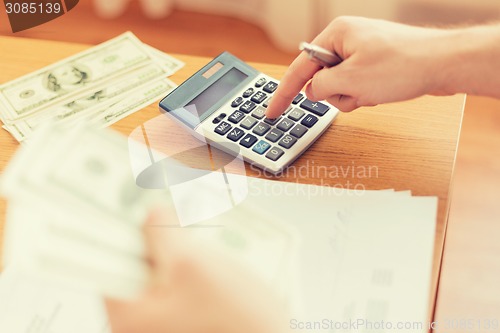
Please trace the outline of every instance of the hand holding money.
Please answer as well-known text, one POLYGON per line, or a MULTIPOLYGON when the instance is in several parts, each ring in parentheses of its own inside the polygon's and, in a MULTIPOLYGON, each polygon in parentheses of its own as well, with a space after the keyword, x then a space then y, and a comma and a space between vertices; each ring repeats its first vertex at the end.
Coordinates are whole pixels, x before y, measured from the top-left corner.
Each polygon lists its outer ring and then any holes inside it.
POLYGON ((183 332, 198 333, 210 332, 227 333, 277 333, 286 331, 287 318, 284 305, 276 296, 274 291, 231 261, 200 247, 190 236, 189 229, 175 229, 162 227, 165 221, 175 219, 175 214, 164 210, 156 210, 150 216, 144 228, 148 261, 151 266, 151 280, 145 292, 133 301, 119 301, 108 299, 106 303, 111 326, 114 333, 158 333, 162 332, 177 333, 183 332))
MULTIPOLYGON (((126 327, 128 332, 145 332, 167 325, 175 332, 201 332, 203 327, 213 327, 216 332, 264 332, 283 323, 273 321, 283 317, 281 309, 288 309, 294 268, 292 258, 296 246, 292 231, 269 214, 263 215, 254 207, 241 204, 236 208, 191 227, 180 227, 175 206, 168 189, 147 190, 137 186, 131 170, 127 139, 112 131, 83 125, 69 129, 57 123, 39 128, 29 142, 20 149, 2 176, 0 190, 9 200, 5 238, 5 263, 13 269, 56 282, 61 286, 107 296, 111 320, 117 332, 126 327), (146 229, 146 243, 143 238, 142 225, 150 210, 159 207, 168 211, 152 215, 146 229), (121 327, 116 318, 124 321, 121 327)), ((190 209, 196 209, 197 202, 193 202, 190 209)))

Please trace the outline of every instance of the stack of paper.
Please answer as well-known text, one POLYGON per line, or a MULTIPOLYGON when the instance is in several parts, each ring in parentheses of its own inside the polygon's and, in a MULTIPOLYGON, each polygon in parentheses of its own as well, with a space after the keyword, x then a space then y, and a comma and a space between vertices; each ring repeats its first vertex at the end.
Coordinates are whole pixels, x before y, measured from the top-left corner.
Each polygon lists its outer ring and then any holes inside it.
POLYGON ((100 45, 91 48, 83 52, 7 83, 0 85, 0 119, 4 124, 3 128, 7 130, 20 142, 28 139, 39 124, 49 119, 54 119, 67 124, 73 124, 84 119, 105 127, 145 107, 170 92, 176 85, 166 78, 184 66, 182 62, 162 52, 144 44, 130 32, 128 32, 100 45))
MULTIPOLYGON (((289 328, 344 331, 368 331, 383 324, 388 332, 401 325, 413 325, 409 332, 426 332, 437 202, 436 198, 412 197, 409 192, 379 191, 333 191, 318 186, 286 183, 226 174, 227 183, 246 183, 248 187, 247 198, 233 209, 187 228, 194 238, 245 265, 249 273, 273 287, 278 295, 285 298, 291 312, 289 328)), ((115 297, 134 297, 147 283, 148 269, 144 261, 140 225, 151 205, 166 203, 177 210, 198 208, 199 202, 180 200, 184 206, 173 205, 169 191, 142 189, 136 186, 130 167, 131 156, 127 150, 127 140, 108 130, 100 130, 82 126, 70 131, 60 126, 46 126, 16 156, 3 175, 1 191, 9 200, 5 246, 5 263, 14 272, 61 282, 61 296, 61 302, 71 302, 73 288, 115 297)), ((93 314, 102 319, 104 315, 98 302, 89 302, 88 312, 80 307, 76 311, 93 314)), ((33 316, 38 309, 28 306, 19 309, 21 318, 33 316)), ((15 292, 11 292, 4 298, 0 298, 0 309, 15 298, 15 292)), ((5 330, 13 333, 24 332, 27 325, 5 330)), ((102 324, 87 333, 101 333, 102 324)), ((2 283, 12 284, 7 277, 0 281, 0 294, 2 283)), ((0 331, 7 322, 0 317, 0 331)))

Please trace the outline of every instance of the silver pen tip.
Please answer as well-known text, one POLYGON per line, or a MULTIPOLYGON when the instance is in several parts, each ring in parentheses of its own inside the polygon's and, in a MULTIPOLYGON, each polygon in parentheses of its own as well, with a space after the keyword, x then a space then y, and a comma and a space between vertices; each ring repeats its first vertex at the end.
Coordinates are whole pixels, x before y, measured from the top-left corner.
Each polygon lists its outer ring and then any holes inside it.
POLYGON ((309 44, 306 42, 301 42, 299 45, 299 49, 300 51, 304 51, 308 46, 309 44))

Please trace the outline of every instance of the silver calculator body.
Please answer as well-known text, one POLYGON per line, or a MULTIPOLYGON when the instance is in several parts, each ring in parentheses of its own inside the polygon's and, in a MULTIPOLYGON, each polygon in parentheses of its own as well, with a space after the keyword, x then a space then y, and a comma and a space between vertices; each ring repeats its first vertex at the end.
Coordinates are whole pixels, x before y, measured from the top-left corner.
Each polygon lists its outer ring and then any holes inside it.
POLYGON ((300 93, 282 116, 273 120, 265 118, 265 110, 278 85, 279 81, 262 73, 229 53, 225 52, 218 56, 164 98, 159 105, 161 110, 182 124, 196 137, 230 154, 241 157, 249 163, 274 174, 279 173, 291 164, 326 131, 338 113, 337 109, 325 102, 312 102, 300 93))

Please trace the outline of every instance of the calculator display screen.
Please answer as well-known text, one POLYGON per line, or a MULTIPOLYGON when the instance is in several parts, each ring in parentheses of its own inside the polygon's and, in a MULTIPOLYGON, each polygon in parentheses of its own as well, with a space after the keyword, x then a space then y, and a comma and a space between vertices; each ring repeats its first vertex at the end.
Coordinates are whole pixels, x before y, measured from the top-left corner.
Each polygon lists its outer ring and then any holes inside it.
POLYGON ((235 88, 249 76, 239 70, 233 67, 226 73, 196 97, 185 105, 195 105, 198 117, 202 118, 203 114, 209 110, 212 106, 226 96, 230 92, 235 88))

